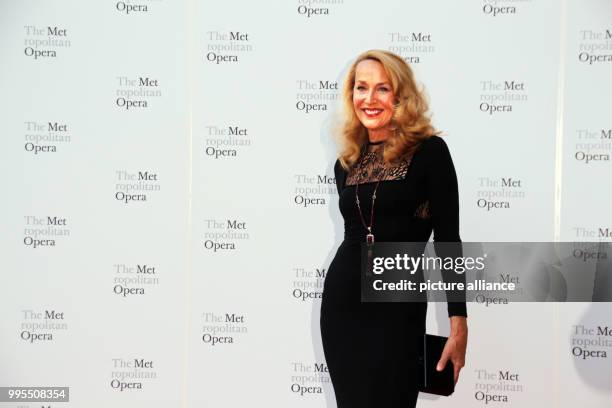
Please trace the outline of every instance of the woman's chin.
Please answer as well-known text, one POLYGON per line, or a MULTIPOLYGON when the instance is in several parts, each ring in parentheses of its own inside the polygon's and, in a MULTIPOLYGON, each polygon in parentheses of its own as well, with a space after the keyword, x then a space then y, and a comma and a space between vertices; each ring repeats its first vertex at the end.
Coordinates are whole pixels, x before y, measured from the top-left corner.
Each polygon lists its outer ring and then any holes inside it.
POLYGON ((378 122, 364 121, 362 123, 366 129, 371 130, 369 131, 374 131, 383 129, 385 126, 385 125, 378 122))

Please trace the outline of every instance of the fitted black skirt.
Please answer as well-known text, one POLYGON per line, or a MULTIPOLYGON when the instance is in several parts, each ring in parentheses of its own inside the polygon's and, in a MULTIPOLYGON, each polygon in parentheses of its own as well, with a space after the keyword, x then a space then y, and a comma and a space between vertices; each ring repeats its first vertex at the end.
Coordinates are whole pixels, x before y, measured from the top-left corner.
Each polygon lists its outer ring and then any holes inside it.
POLYGON ((407 408, 415 406, 418 394, 417 369, 417 343, 425 331, 426 303, 362 303, 360 299, 360 243, 345 241, 339 248, 326 274, 321 307, 320 323, 324 352, 335 394, 338 408, 384 407, 389 408, 398 407, 407 408))

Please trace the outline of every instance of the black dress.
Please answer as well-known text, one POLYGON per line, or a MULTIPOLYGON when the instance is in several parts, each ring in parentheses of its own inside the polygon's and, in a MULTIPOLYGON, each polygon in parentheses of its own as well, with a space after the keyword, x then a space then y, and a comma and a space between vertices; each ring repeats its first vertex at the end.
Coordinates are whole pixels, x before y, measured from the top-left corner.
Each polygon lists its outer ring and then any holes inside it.
MULTIPOLYGON (((379 408, 414 407, 418 394, 416 377, 417 343, 418 335, 425 332, 426 303, 360 303, 360 244, 365 241, 367 232, 357 211, 355 184, 359 184, 359 198, 365 222, 369 225, 372 194, 377 181, 381 180, 377 190, 372 231, 377 242, 428 242, 433 229, 435 242, 460 242, 458 192, 456 174, 447 145, 440 137, 434 136, 422 142, 412 158, 391 167, 382 165, 383 144, 368 144, 360 159, 348 174, 337 161, 334 168, 339 197, 339 207, 344 220, 344 239, 328 269, 323 290, 320 321, 324 352, 335 394, 338 408, 375 407, 379 408)), ((448 303, 448 315, 466 316, 465 303, 448 303)))

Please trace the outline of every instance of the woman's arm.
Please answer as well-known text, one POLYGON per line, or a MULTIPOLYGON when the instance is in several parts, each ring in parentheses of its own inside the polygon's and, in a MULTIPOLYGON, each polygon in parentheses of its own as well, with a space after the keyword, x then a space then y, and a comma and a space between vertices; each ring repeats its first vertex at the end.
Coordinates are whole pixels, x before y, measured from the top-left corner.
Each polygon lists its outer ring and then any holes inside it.
MULTIPOLYGON (((459 232, 459 201, 457 177, 448 146, 442 138, 434 136, 425 141, 424 151, 427 164, 426 187, 430 205, 430 211, 432 222, 435 249, 438 256, 455 258, 462 256, 461 240, 459 232), (447 243, 457 243, 455 245, 447 243)), ((460 293, 455 292, 453 298, 459 297, 462 301, 448 303, 448 316, 467 316, 465 297, 460 293)), ((465 286, 465 275, 443 270, 442 275, 445 282, 462 282, 465 286)))
MULTIPOLYGON (((438 254, 438 247, 435 252, 440 256, 462 256, 459 231, 459 202, 457 176, 448 147, 442 138, 434 136, 427 141, 428 154, 427 185, 434 237, 434 242, 457 242, 456 246, 452 245, 438 246, 444 254, 438 254)), ((448 303, 448 313, 450 320, 450 335, 436 369, 442 370, 449 359, 454 364, 454 376, 455 384, 458 380, 459 373, 465 362, 468 332, 467 323, 467 313, 465 301, 448 303)), ((465 284, 465 278, 463 274, 457 274, 453 271, 449 271, 444 277, 444 281, 461 281, 465 284)))
POLYGON ((346 177, 346 173, 344 169, 342 167, 340 163, 339 159, 337 159, 334 165, 334 173, 338 194, 340 194, 343 188, 345 179, 346 177))
POLYGON ((454 369, 454 382, 457 383, 460 370, 464 367, 468 335, 467 318, 463 316, 451 316, 450 321, 451 331, 436 369, 439 371, 443 370, 448 360, 452 361, 454 369))

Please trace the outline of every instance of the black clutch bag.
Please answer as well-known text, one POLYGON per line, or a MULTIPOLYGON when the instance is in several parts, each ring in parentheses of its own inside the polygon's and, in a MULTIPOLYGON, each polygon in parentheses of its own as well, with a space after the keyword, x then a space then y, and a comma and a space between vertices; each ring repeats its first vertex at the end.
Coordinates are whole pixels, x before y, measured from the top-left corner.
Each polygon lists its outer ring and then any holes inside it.
POLYGON ((446 396, 451 395, 454 391, 454 367, 451 361, 447 361, 445 368, 441 371, 437 371, 436 367, 446 343, 447 337, 425 334, 419 342, 419 391, 427 393, 446 396))

